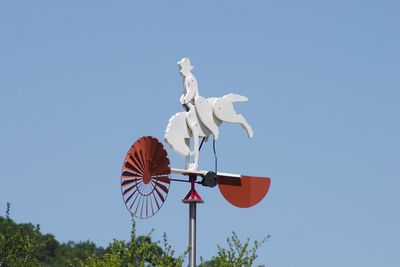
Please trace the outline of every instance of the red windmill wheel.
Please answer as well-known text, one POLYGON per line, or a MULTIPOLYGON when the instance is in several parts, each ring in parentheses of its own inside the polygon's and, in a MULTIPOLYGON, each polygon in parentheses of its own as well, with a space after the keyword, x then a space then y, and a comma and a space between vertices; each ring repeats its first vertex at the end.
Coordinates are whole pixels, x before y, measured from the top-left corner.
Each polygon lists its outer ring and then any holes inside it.
POLYGON ((121 191, 126 206, 131 213, 135 216, 142 219, 151 217, 159 210, 165 201, 169 190, 171 169, 169 165, 170 163, 167 153, 162 144, 156 139, 149 136, 145 136, 136 141, 129 150, 124 160, 121 177, 121 191))

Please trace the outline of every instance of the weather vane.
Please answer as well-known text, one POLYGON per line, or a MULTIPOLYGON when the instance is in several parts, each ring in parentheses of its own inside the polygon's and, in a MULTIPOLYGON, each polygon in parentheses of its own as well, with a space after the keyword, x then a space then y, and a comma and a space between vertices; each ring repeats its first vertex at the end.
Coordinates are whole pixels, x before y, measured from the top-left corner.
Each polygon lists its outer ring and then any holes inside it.
POLYGON ((246 97, 232 93, 219 97, 205 98, 199 95, 198 83, 192 72, 193 67, 189 58, 183 58, 177 63, 183 79, 183 93, 179 100, 185 110, 177 113, 171 117, 166 129, 164 138, 166 143, 170 145, 172 149, 185 157, 185 169, 171 168, 167 152, 161 142, 155 138, 150 136, 141 137, 132 145, 124 159, 121 177, 121 190, 125 204, 132 215, 142 219, 151 217, 159 210, 165 201, 168 194, 171 181, 191 183, 191 187, 189 192, 182 201, 189 204, 189 267, 196 267, 196 204, 205 202, 194 188, 196 184, 213 188, 217 185, 224 198, 229 202, 237 207, 246 208, 253 206, 261 201, 268 192, 271 180, 267 177, 259 177, 217 172, 217 161, 215 157, 215 170, 211 171, 198 170, 199 162, 199 153, 204 142, 212 135, 214 152, 215 156, 215 140, 219 138, 219 126, 224 122, 240 124, 246 131, 249 138, 253 137, 253 131, 243 115, 235 113, 233 103, 248 101, 246 97), (171 179, 171 173, 182 175, 188 179, 171 179), (198 176, 201 180, 197 181, 198 176))

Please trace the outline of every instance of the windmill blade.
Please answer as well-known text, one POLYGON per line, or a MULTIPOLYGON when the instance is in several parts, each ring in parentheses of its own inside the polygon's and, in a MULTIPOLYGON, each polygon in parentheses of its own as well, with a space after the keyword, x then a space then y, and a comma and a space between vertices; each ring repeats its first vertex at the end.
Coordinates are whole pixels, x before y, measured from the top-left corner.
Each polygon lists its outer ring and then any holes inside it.
POLYGON ((121 191, 124 202, 127 208, 135 217, 143 219, 151 217, 161 208, 167 197, 169 191, 170 179, 170 169, 168 155, 162 144, 156 138, 149 136, 144 136, 139 139, 132 145, 125 158, 122 169, 121 180, 121 191))

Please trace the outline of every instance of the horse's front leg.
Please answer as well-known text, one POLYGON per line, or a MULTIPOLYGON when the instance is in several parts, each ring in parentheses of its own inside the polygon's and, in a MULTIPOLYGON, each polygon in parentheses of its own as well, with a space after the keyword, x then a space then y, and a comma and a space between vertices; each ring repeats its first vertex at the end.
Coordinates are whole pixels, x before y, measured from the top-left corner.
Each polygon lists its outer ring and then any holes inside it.
POLYGON ((194 171, 196 171, 198 167, 199 149, 199 135, 198 128, 196 127, 194 127, 193 131, 192 129, 193 137, 193 156, 194 154, 193 162, 189 164, 188 169, 194 171))
POLYGON ((192 163, 189 164, 188 169, 191 170, 197 170, 198 165, 199 151, 199 142, 200 128, 199 130, 200 125, 199 125, 197 117, 195 113, 195 110, 193 105, 189 103, 190 110, 186 113, 186 119, 187 125, 191 131, 191 136, 193 139, 193 150, 191 154, 192 155, 194 155, 194 159, 192 163))
POLYGON ((188 169, 190 164, 190 160, 192 155, 192 151, 190 151, 190 138, 185 138, 185 143, 188 148, 189 148, 189 152, 185 157, 185 168, 188 169))

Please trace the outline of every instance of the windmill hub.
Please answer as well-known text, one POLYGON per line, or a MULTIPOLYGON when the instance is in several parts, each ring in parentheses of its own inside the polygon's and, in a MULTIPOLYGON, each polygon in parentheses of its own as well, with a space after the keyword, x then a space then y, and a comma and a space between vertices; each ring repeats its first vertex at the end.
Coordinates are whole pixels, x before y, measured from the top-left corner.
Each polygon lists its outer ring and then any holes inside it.
POLYGON ((144 169, 143 179, 143 183, 145 184, 149 184, 151 180, 151 176, 149 171, 147 168, 145 171, 144 169))

